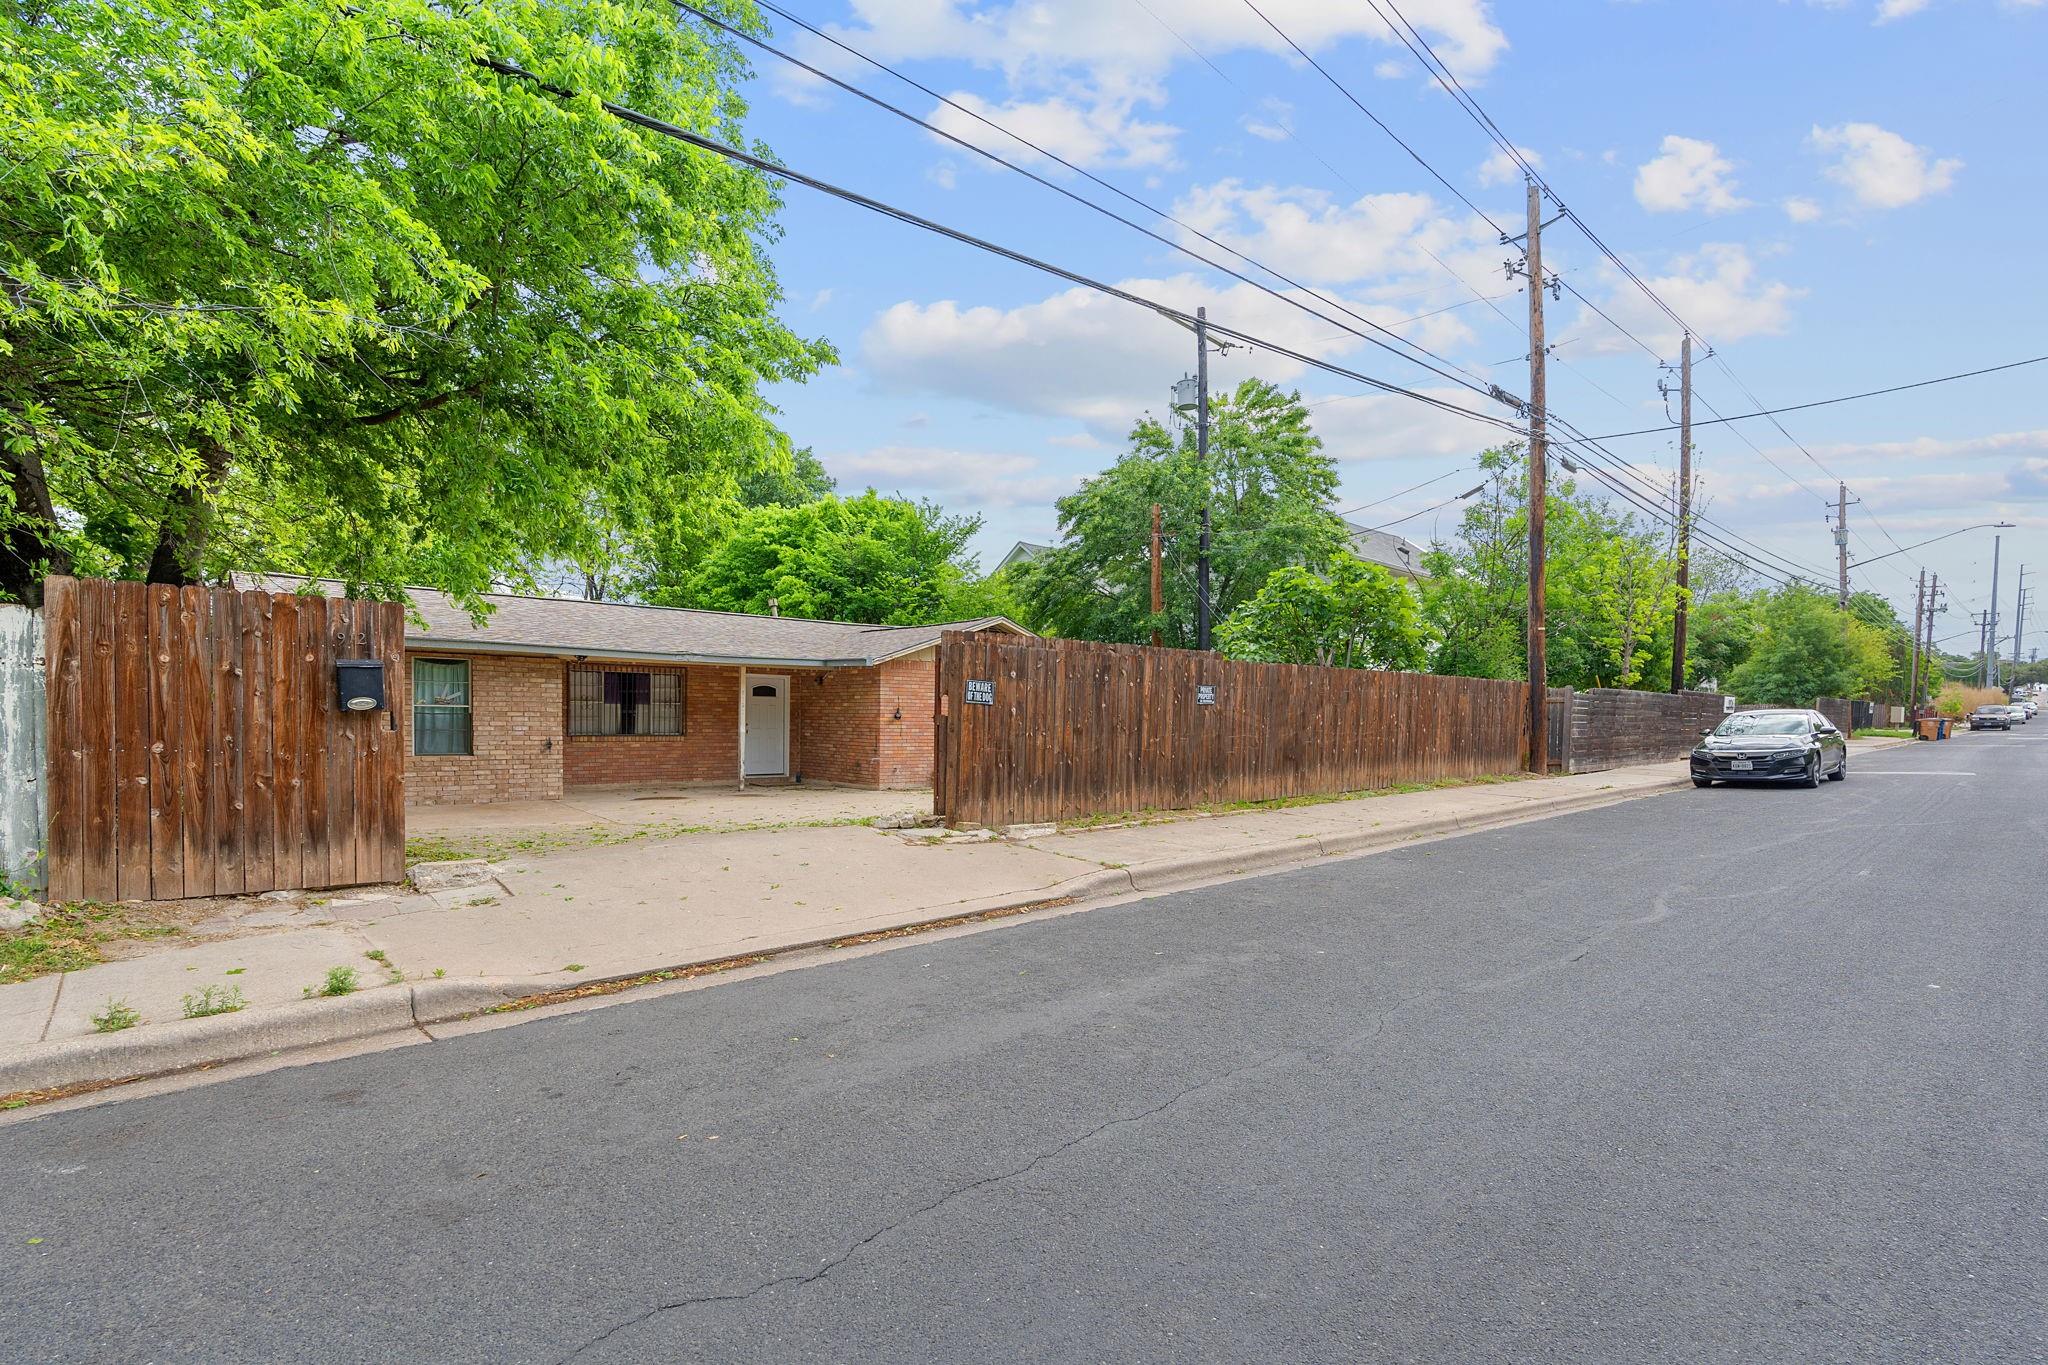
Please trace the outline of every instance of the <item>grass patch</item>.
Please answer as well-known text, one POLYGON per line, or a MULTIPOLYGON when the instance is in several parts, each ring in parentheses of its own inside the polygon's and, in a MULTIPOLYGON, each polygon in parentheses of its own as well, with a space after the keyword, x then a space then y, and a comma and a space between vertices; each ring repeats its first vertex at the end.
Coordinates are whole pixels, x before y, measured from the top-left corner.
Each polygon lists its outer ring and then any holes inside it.
POLYGON ((329 968, 322 983, 303 988, 302 994, 306 998, 347 996, 359 989, 359 978, 355 968, 348 966, 338 966, 329 968))
POLYGON ((1060 822, 1062 831, 1096 828, 1105 826, 1164 823, 1200 815, 1214 815, 1281 810, 1480 785, 1495 785, 1531 780, 1537 775, 1521 772, 1398 784, 1386 787, 1345 792, 1305 794, 1260 800, 1217 803, 1181 808, 1149 808, 1127 812, 1105 812, 1060 822))
POLYGON ((533 856, 692 835, 796 829, 869 826, 876 816, 775 821, 691 823, 685 822, 662 822, 622 829, 598 825, 565 829, 468 836, 426 835, 407 838, 406 862, 478 859, 497 861, 519 855, 533 856))
POLYGON ((110 998, 103 1012, 91 1016, 91 1022, 95 1032, 104 1034, 121 1031, 141 1023, 140 1012, 132 1008, 124 1000, 110 998))
POLYGON ((239 1011, 245 1008, 247 1003, 240 988, 208 985, 196 994, 187 994, 182 999, 183 1016, 187 1019, 205 1018, 239 1011))
POLYGON ((147 906, 80 901, 46 907, 37 921, 17 929, 0 931, 0 985, 26 981, 45 974, 75 970, 105 961, 104 945, 120 941, 157 938, 180 934, 183 928, 164 917, 168 912, 147 906))
POLYGON ((1862 738, 1877 737, 1906 739, 1913 737, 1914 732, 1906 728, 1877 728, 1855 730, 1855 737, 1862 738))

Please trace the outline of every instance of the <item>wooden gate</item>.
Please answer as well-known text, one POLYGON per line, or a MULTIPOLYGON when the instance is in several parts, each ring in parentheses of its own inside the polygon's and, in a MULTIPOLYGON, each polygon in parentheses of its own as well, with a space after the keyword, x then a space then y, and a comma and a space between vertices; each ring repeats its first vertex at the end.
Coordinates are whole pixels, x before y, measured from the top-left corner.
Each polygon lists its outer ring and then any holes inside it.
POLYGON ((404 874, 403 737, 396 728, 395 690, 402 685, 403 608, 396 604, 243 591, 51 578, 45 588, 45 643, 48 722, 48 893, 51 900, 172 899, 401 880, 404 874), (336 658, 380 659, 384 664, 387 709, 352 713, 338 706, 336 658))

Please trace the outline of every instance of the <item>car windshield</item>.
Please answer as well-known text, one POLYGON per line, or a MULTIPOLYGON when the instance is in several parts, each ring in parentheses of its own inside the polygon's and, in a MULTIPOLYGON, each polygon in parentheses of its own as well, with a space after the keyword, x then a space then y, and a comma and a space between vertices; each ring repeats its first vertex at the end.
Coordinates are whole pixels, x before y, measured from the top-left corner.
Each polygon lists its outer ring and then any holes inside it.
POLYGON ((1721 736, 1766 735, 1798 735, 1807 733, 1810 723, 1805 716, 1795 713, 1740 713, 1727 717, 1713 732, 1721 736))

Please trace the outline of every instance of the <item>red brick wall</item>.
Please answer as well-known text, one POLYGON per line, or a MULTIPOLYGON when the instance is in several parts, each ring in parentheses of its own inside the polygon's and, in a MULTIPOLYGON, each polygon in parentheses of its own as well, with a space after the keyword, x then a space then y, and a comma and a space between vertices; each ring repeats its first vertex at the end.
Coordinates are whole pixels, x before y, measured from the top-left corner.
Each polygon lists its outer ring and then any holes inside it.
POLYGON ((799 769, 807 779, 861 786, 878 786, 876 741, 879 669, 843 669, 795 674, 792 678, 793 727, 802 761, 799 769))
POLYGON ((933 781, 935 654, 929 650, 920 655, 884 662, 875 671, 881 675, 877 708, 879 780, 874 784, 884 788, 913 788, 930 786, 933 781))
MULTIPOLYGON (((412 752, 409 665, 400 700, 407 750, 407 801, 420 804, 493 802, 561 797, 564 787, 737 780, 739 669, 726 667, 686 668, 684 736, 566 736, 566 665, 560 659, 425 652, 426 658, 466 658, 472 665, 473 755, 419 757, 412 752)), ((879 788, 927 787, 932 781, 934 656, 928 653, 864 669, 790 671, 790 771, 810 780, 879 788)))
POLYGON ((563 666, 558 660, 495 655, 465 655, 430 650, 416 657, 465 660, 471 665, 472 755, 417 755, 413 752, 411 663, 416 656, 409 651, 397 701, 406 750, 405 798, 412 804, 474 803, 560 798, 563 787, 563 666))
POLYGON ((683 736, 569 736, 565 758, 565 781, 569 786, 646 784, 667 782, 738 781, 738 668, 728 667, 692 667, 685 669, 683 736))

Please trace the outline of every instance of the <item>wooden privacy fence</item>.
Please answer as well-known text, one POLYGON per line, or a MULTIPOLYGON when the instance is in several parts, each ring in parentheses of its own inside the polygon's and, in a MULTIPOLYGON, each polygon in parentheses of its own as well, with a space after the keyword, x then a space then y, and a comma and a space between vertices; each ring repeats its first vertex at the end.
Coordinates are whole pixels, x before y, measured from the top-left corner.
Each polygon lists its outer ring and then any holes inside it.
POLYGON ((403 608, 395 604, 242 591, 52 578, 44 592, 48 752, 48 881, 51 900, 171 899, 400 880, 404 876, 403 743, 388 705, 402 678, 403 608), (336 658, 380 659, 384 665, 388 709, 351 713, 338 705, 336 658))
POLYGON ((1405 782, 1512 772, 1524 766, 1527 742, 1525 683, 1235 661, 1192 651, 945 632, 936 669, 935 809, 948 823, 1002 824, 1070 819, 1095 814, 1378 788, 1405 782))

